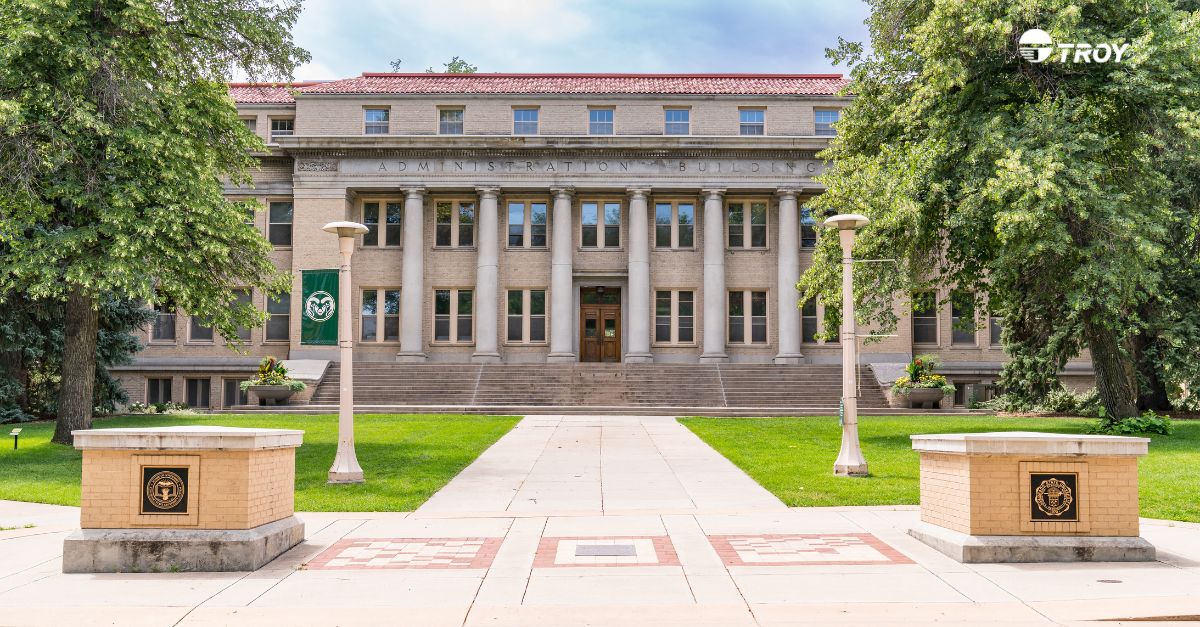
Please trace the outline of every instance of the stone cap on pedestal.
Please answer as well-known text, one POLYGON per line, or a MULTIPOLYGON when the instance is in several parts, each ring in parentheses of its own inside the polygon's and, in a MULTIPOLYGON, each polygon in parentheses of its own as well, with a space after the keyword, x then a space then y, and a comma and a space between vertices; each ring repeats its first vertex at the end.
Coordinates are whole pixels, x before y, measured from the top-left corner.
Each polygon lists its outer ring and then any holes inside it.
POLYGON ((122 428, 78 430, 72 432, 75 448, 81 450, 258 450, 300 447, 304 432, 300 430, 247 428, 215 426, 171 426, 167 427, 122 428))
POLYGON ((1084 435, 1032 432, 987 432, 977 433, 911 435, 913 449, 922 452, 930 452, 975 455, 1022 455, 1055 456, 1090 455, 1107 456, 1145 456, 1148 452, 1149 438, 1104 435, 1084 435))

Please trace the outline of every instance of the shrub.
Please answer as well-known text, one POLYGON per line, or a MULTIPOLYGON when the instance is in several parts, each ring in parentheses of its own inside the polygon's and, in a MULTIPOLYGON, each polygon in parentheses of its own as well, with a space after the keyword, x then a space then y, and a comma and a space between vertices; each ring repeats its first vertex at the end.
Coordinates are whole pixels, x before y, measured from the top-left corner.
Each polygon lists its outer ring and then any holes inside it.
POLYGON ((21 423, 33 420, 33 416, 26 413, 18 406, 14 405, 0 406, 0 424, 21 423))
POLYGON ((1152 410, 1146 410, 1139 416, 1126 418, 1118 420, 1105 420, 1103 414, 1100 421, 1090 426, 1087 432, 1095 434, 1122 435, 1141 434, 1158 434, 1169 435, 1173 430, 1173 425, 1169 416, 1159 415, 1152 410))
POLYGON ((137 402, 132 402, 126 408, 129 413, 140 414, 153 413, 153 408, 145 403, 137 402))
POLYGON ((1074 413, 1078 407, 1078 398, 1072 391, 1061 387, 1050 392, 1036 408, 1040 411, 1055 413, 1074 413))

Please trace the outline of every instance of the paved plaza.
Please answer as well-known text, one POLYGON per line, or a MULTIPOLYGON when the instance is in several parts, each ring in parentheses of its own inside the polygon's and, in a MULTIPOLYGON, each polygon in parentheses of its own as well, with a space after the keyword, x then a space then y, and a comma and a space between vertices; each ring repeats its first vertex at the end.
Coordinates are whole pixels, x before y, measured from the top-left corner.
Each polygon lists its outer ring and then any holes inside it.
POLYGON ((618 416, 529 416, 417 511, 408 513, 302 513, 308 540, 255 573, 61 574, 62 540, 79 525, 79 509, 0 501, 0 527, 17 527, 0 533, 0 625, 294 625, 303 624, 456 625, 664 625, 917 624, 933 622, 1028 624, 1087 624, 1100 619, 1200 616, 1200 525, 1143 520, 1143 535, 1158 548, 1159 562, 1111 564, 959 564, 905 534, 917 518, 916 507, 789 508, 671 418, 618 416))

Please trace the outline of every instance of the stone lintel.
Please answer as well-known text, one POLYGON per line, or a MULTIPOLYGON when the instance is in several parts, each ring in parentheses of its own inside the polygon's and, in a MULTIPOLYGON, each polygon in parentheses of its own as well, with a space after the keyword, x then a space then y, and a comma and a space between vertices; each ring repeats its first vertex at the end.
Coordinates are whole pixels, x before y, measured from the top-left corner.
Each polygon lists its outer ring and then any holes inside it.
POLYGON ((1047 457, 1088 455, 1101 456, 1145 456, 1148 452, 1149 438, 1101 435, 1085 435, 1027 432, 990 432, 982 433, 911 435, 913 449, 920 452, 977 455, 1034 455, 1047 457))
POLYGON ((93 429, 73 431, 75 449, 83 450, 258 450, 299 447, 302 442, 303 430, 265 429, 213 426, 173 426, 163 427, 93 429))

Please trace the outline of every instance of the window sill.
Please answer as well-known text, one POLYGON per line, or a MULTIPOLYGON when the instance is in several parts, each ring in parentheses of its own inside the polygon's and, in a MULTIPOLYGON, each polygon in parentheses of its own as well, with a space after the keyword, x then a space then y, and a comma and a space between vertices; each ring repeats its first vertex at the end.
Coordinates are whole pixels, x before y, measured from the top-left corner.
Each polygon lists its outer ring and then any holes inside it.
POLYGON ((272 251, 290 251, 293 249, 293 245, 276 245, 272 244, 272 251))
POLYGON ((401 344, 400 340, 385 340, 381 341, 375 340, 359 340, 354 343, 355 347, 382 346, 389 346, 393 347, 398 346, 401 344))
POLYGON ((150 340, 148 343, 149 346, 176 346, 179 342, 176 340, 150 340))
POLYGON ((772 249, 768 245, 763 247, 726 247, 726 251, 729 253, 764 252, 768 252, 772 249))
POLYGON ((700 344, 693 342, 691 343, 652 343, 651 348, 696 348, 700 344))
POLYGON ((727 342, 727 348, 734 348, 767 349, 774 347, 768 342, 749 343, 739 342, 727 342))
POLYGON ((549 346, 549 342, 509 342, 507 341, 502 344, 505 347, 511 347, 515 348, 524 347, 545 347, 549 346))
POLYGON ((549 251, 551 247, 547 246, 540 247, 505 247, 504 251, 525 252, 535 251, 542 252, 549 251))
POLYGON ((190 340, 186 342, 185 341, 185 345, 192 346, 215 346, 215 341, 202 341, 204 340, 198 341, 190 340))
POLYGON ((435 340, 430 342, 430 346, 443 347, 472 347, 476 344, 473 342, 455 342, 439 341, 435 340))
POLYGON ((472 252, 476 251, 476 246, 438 246, 434 246, 429 249, 435 251, 453 251, 472 252))
POLYGON ((286 340, 264 340, 261 345, 290 345, 290 339, 286 340))
POLYGON ((677 248, 672 248, 654 247, 650 250, 657 252, 693 252, 698 250, 695 246, 685 248, 681 247, 677 248))
POLYGON ((580 246, 576 248, 576 252, 621 252, 625 249, 622 247, 584 247, 580 246))

